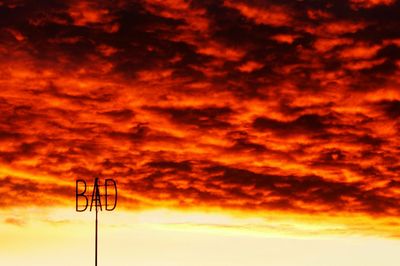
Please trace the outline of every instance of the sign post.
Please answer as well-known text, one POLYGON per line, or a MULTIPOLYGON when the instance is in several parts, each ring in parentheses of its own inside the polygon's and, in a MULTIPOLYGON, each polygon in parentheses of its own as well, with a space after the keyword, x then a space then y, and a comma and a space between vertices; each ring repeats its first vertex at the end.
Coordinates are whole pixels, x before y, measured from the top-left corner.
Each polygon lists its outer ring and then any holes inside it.
POLYGON ((76 212, 82 212, 86 211, 89 205, 89 196, 90 198, 90 212, 94 206, 95 209, 95 266, 97 266, 98 242, 98 210, 103 211, 103 206, 106 211, 112 211, 116 208, 117 202, 117 185, 115 180, 111 179, 105 179, 104 185, 99 185, 99 178, 95 178, 91 195, 87 195, 87 184, 85 180, 81 179, 76 180, 76 212), (109 195, 110 191, 109 187, 113 187, 114 192, 109 195), (115 198, 111 201, 111 205, 109 198, 111 197, 115 198), (104 186, 103 190, 99 189, 104 186), (84 200, 84 204, 82 204, 82 200, 84 200))

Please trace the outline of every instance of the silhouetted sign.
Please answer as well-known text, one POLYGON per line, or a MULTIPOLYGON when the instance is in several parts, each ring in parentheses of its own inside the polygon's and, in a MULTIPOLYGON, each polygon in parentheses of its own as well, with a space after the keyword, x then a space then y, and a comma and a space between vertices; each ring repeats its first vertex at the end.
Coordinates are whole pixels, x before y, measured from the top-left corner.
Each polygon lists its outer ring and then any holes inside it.
POLYGON ((115 180, 111 179, 105 179, 104 185, 99 184, 99 178, 95 178, 94 185, 93 183, 92 191, 90 191, 85 180, 81 179, 76 180, 76 212, 83 212, 87 210, 88 206, 90 206, 90 210, 91 212, 94 206, 97 212, 99 208, 102 212, 103 208, 107 211, 111 211, 115 209, 117 204, 117 185, 115 180))
POLYGON ((98 231, 98 210, 103 210, 103 206, 106 211, 112 211, 116 208, 117 202, 117 186, 116 182, 112 179, 105 179, 104 185, 99 184, 99 178, 95 178, 94 183, 92 189, 88 188, 87 184, 85 180, 81 179, 76 180, 76 212, 85 212, 90 204, 90 212, 94 206, 95 208, 95 266, 97 266, 97 253, 98 231), (84 204, 81 204, 83 200, 84 204))

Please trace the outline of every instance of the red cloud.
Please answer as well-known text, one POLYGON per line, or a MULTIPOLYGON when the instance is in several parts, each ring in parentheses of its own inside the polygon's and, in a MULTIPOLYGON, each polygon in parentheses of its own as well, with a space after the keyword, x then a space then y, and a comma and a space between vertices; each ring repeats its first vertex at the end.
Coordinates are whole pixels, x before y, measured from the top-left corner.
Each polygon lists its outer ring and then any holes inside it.
POLYGON ((391 5, 395 3, 395 0, 350 0, 351 3, 354 8, 372 8, 376 6, 383 5, 391 5))
POLYGON ((271 5, 267 7, 263 7, 251 6, 244 2, 237 2, 228 0, 224 1, 224 5, 230 8, 237 9, 244 16, 249 19, 254 21, 258 24, 264 24, 274 26, 290 26, 292 21, 291 13, 288 10, 281 6, 275 5, 271 5))

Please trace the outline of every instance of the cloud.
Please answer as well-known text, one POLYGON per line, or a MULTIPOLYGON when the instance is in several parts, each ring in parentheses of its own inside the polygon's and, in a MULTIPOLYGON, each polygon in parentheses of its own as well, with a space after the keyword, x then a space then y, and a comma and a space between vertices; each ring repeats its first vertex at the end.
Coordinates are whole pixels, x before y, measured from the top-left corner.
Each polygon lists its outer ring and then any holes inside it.
POLYGON ((279 134, 295 134, 295 135, 303 133, 310 135, 317 133, 323 133, 327 127, 324 122, 325 118, 315 114, 308 114, 299 117, 293 121, 285 122, 280 121, 272 119, 261 117, 256 118, 253 123, 253 128, 260 130, 270 130, 279 134))
POLYGON ((236 9, 245 17, 254 21, 258 24, 264 24, 274 26, 288 26, 291 24, 292 20, 290 12, 283 6, 273 5, 268 6, 264 8, 260 6, 251 6, 244 2, 224 1, 224 5, 228 7, 236 9))
POLYGON ((399 117, 400 115, 400 101, 398 100, 395 100, 391 101, 384 101, 379 103, 379 104, 383 109, 384 113, 390 118, 395 119, 399 117))
POLYGON ((9 224, 13 225, 18 226, 20 227, 25 225, 25 223, 22 219, 14 218, 7 218, 3 221, 7 224, 9 224))
POLYGON ((372 8, 381 5, 385 5, 389 6, 395 3, 395 0, 350 0, 351 3, 354 8, 372 8))
POLYGON ((167 169, 174 169, 182 171, 190 171, 192 168, 190 162, 185 161, 183 162, 165 161, 155 161, 147 164, 148 166, 152 168, 167 169))
POLYGON ((278 212, 289 217, 306 214, 327 218, 358 215, 367 219, 397 219, 399 212, 398 198, 399 140, 399 43, 398 1, 314 1, 307 4, 301 1, 201 1, 159 0, 103 2, 83 1, 26 1, 5 1, 0 7, 0 174, 3 207, 38 206, 51 202, 52 206, 71 205, 75 178, 92 178, 97 175, 116 178, 121 189, 121 205, 128 209, 165 207, 201 209, 214 208, 226 211, 259 212, 271 215, 278 212))
POLYGON ((231 108, 225 107, 220 108, 218 107, 208 107, 204 108, 149 108, 161 114, 168 114, 172 121, 184 125, 191 125, 202 128, 212 128, 216 127, 223 128, 229 127, 229 122, 225 121, 224 117, 229 116, 232 112, 231 108))
POLYGON ((102 113, 105 116, 112 118, 112 119, 125 121, 130 119, 133 118, 134 114, 132 110, 128 109, 124 109, 122 110, 115 110, 109 111, 102 113))

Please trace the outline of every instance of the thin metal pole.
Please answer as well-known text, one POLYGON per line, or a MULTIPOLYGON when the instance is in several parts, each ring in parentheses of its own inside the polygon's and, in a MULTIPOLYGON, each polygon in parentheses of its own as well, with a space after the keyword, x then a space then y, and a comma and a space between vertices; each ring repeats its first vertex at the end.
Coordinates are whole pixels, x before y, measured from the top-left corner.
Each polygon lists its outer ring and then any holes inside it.
POLYGON ((96 211, 95 228, 95 266, 97 266, 97 250, 98 234, 98 213, 97 200, 96 203, 96 211))

